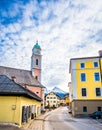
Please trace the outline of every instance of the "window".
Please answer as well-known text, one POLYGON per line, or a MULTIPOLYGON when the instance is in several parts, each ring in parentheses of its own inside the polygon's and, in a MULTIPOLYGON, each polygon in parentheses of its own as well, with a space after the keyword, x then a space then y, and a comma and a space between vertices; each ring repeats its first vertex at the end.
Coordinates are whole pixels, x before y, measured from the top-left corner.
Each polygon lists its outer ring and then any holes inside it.
POLYGON ((99 73, 97 71, 95 74, 94 72, 94 77, 95 81, 99 81, 100 79, 99 73))
POLYGON ((86 96, 86 88, 82 88, 82 96, 86 96))
POLYGON ((39 94, 39 92, 35 92, 38 94, 39 94))
POLYGON ((99 105, 97 108, 98 111, 101 111, 101 107, 99 105))
POLYGON ((49 99, 49 97, 46 98, 49 99))
POLYGON ((36 59, 36 65, 38 65, 38 59, 36 59))
POLYGON ((35 79, 38 80, 38 76, 35 76, 35 79))
POLYGON ((85 64, 83 63, 81 63, 80 66, 80 68, 85 68, 85 64))
POLYGON ((94 66, 95 68, 98 67, 98 62, 94 62, 94 66))
POLYGON ((83 112, 87 112, 87 107, 85 106, 83 106, 83 112))
POLYGON ((84 82, 86 81, 86 77, 85 73, 81 73, 81 81, 84 82))
POLYGON ((96 96, 101 96, 101 89, 100 88, 96 88, 96 96))

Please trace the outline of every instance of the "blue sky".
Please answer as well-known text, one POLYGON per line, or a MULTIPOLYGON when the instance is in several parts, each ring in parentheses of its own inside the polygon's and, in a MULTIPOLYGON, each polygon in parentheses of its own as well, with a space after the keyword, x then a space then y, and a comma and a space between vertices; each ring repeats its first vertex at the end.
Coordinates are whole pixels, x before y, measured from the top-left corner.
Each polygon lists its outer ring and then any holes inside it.
POLYGON ((68 90, 68 82, 70 81, 69 68, 69 62, 70 58, 79 57, 94 56, 98 56, 98 52, 102 47, 102 0, 0 0, 0 66, 5 66, 17 68, 30 70, 31 62, 32 49, 37 39, 42 49, 42 81, 43 85, 44 85, 50 89, 56 86, 66 91, 68 90))

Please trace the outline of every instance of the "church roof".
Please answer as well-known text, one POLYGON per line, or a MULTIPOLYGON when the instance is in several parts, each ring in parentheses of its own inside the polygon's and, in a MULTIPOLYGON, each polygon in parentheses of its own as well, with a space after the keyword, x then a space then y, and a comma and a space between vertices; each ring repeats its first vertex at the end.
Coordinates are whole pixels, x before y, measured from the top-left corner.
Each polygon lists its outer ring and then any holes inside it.
POLYGON ((16 83, 23 85, 27 85, 32 86, 44 88, 44 86, 37 80, 32 76, 32 72, 28 70, 25 70, 12 68, 1 66, 0 67, 0 75, 5 75, 11 79, 13 78, 11 77, 15 77, 16 79, 16 83))
POLYGON ((0 75, 0 95, 5 96, 5 95, 16 96, 14 95, 19 96, 17 95, 22 96, 23 96, 35 99, 39 101, 41 101, 41 98, 36 95, 36 94, 29 90, 16 83, 10 79, 6 76, 4 75, 0 75))
POLYGON ((34 48, 39 49, 41 49, 40 45, 38 44, 38 40, 34 46, 34 48))

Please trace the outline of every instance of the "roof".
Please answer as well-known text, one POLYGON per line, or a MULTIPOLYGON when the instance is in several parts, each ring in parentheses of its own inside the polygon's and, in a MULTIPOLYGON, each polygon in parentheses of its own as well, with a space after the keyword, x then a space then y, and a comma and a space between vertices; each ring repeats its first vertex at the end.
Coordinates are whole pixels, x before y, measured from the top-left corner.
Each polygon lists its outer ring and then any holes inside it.
POLYGON ((34 48, 39 49, 41 49, 40 45, 38 44, 38 40, 34 46, 34 48))
POLYGON ((51 93, 52 93, 60 98, 61 98, 59 95, 52 91, 48 93, 45 95, 45 97, 51 93))
POLYGON ((6 76, 4 75, 0 75, 0 95, 5 96, 5 95, 9 96, 7 95, 15 96, 19 96, 17 95, 22 96, 23 96, 35 99, 39 101, 41 101, 41 98, 36 95, 36 94, 29 90, 16 83, 10 79, 6 76))
POLYGON ((71 71, 71 61, 73 60, 77 60, 90 59, 97 59, 102 58, 102 56, 96 56, 92 57, 83 57, 75 58, 71 58, 70 61, 69 74, 71 71))
POLYGON ((91 59, 100 58, 100 56, 96 56, 92 57, 82 57, 76 58, 72 58, 69 60, 73 60, 86 59, 91 59))
POLYGON ((1 66, 0 67, 0 75, 5 75, 11 79, 12 79, 13 76, 16 77, 16 82, 19 84, 24 85, 28 85, 38 87, 45 88, 41 83, 32 76, 32 72, 27 70, 18 69, 12 68, 1 66))
POLYGON ((72 58, 69 60, 73 60, 84 59, 91 59, 98 58, 102 58, 102 50, 99 50, 98 54, 99 52, 99 56, 87 57, 82 57, 76 58, 72 58))

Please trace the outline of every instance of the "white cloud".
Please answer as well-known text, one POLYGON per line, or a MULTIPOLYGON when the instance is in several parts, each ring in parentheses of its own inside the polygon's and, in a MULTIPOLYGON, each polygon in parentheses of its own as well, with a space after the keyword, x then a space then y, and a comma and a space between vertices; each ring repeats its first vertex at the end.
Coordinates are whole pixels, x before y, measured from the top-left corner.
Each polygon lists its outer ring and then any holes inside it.
POLYGON ((32 0, 31 2, 23 6, 22 4, 21 6, 23 13, 22 17, 18 22, 10 24, 6 27, 2 25, 2 27, 0 33, 1 38, 5 40, 5 48, 1 51, 6 52, 2 58, 1 62, 0 65, 15 67, 25 69, 30 69, 30 61, 33 45, 35 44, 36 40, 38 40, 40 45, 41 45, 43 57, 42 58, 42 82, 45 86, 50 87, 52 87, 57 86, 66 90, 67 90, 68 82, 70 81, 69 70, 69 59, 73 57, 81 57, 98 55, 98 49, 99 51, 101 47, 102 49, 102 45, 101 40, 97 42, 97 38, 100 39, 101 35, 97 34, 102 27, 102 4, 101 0, 94 1, 92 0, 91 1, 87 0, 75 0, 71 1, 69 0, 54 2, 49 3, 51 2, 42 1, 40 4, 35 1, 32 0), (8 36, 10 37, 5 37, 6 32, 7 33, 12 33, 8 36), (6 58, 6 62, 3 58, 3 57, 6 58), (96 37, 93 35, 99 35, 96 37), (14 41, 16 43, 16 47, 14 43, 14 41), (8 49, 9 46, 9 51, 8 49))

